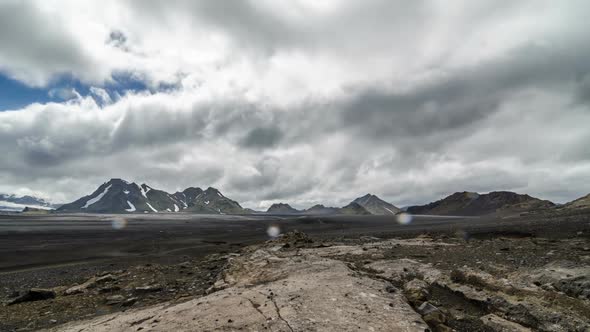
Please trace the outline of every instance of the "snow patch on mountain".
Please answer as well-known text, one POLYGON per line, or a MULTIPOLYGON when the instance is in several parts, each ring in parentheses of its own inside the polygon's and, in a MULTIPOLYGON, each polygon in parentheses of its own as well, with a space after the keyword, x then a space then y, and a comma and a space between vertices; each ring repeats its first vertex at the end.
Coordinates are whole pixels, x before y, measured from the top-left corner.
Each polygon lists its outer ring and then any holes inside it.
POLYGON ((127 201, 128 205, 129 205, 129 209, 126 209, 127 212, 135 212, 136 210, 135 206, 129 201, 127 201))
POLYGON ((85 209, 101 200, 108 192, 112 185, 109 185, 103 192, 94 198, 91 199, 87 201, 85 205, 81 208, 84 209, 85 209))
POLYGON ((136 184, 136 185, 139 189, 141 193, 144 198, 147 198, 146 192, 143 187, 136 184))
POLYGON ((157 210, 153 207, 152 206, 149 202, 146 202, 147 206, 154 212, 158 212, 158 210, 157 210))
POLYGON ((395 215, 397 213, 393 211, 386 207, 382 207, 385 209, 391 213, 391 214, 395 215))

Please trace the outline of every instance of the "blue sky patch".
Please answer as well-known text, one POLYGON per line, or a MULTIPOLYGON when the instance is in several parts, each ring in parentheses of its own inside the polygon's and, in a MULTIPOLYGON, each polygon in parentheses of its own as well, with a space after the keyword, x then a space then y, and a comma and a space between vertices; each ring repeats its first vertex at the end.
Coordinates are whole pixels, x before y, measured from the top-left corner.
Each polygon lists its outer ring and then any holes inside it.
POLYGON ((42 88, 31 88, 20 82, 9 78, 1 74, 0 75, 0 111, 13 110, 19 109, 35 102, 39 102, 41 103, 50 101, 51 99, 48 94, 48 89, 42 88))
MULTIPOLYGON (((90 90, 91 86, 82 83, 77 80, 70 77, 63 77, 55 82, 43 88, 34 88, 12 79, 0 73, 0 112, 10 110, 17 110, 33 103, 59 102, 70 99, 75 98, 74 90, 81 95, 84 96, 91 94, 90 90)), ((97 86, 107 91, 107 92, 114 101, 117 94, 122 96, 129 91, 146 91, 150 90, 146 84, 132 75, 125 73, 120 73, 113 76, 114 82, 106 84, 105 86, 97 86)), ((104 106, 100 98, 94 98, 100 106, 104 106)))

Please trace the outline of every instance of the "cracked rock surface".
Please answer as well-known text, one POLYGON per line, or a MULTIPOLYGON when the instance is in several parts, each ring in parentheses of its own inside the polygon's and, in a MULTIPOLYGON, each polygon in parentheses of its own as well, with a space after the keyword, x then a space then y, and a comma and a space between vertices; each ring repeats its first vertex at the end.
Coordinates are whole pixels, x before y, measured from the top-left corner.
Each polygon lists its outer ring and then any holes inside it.
POLYGON ((138 330, 161 331, 264 331, 344 331, 351 330, 374 331, 424 331, 429 327, 407 302, 401 292, 391 292, 387 290, 389 283, 383 280, 375 279, 351 269, 345 261, 319 256, 312 250, 300 250, 290 244, 287 250, 283 242, 271 242, 264 245, 249 248, 243 255, 231 259, 229 266, 211 290, 209 295, 180 304, 164 304, 145 309, 104 316, 87 321, 77 322, 58 327, 51 331, 121 331, 138 330))
POLYGON ((238 255, 233 255, 205 296, 182 303, 166 303, 54 327, 51 331, 364 331, 572 331, 590 332, 590 308, 589 293, 590 258, 583 249, 590 245, 587 237, 558 239, 497 237, 467 241, 461 238, 420 236, 415 238, 382 240, 371 238, 335 243, 315 243, 303 233, 287 233, 279 239, 246 248, 238 255))

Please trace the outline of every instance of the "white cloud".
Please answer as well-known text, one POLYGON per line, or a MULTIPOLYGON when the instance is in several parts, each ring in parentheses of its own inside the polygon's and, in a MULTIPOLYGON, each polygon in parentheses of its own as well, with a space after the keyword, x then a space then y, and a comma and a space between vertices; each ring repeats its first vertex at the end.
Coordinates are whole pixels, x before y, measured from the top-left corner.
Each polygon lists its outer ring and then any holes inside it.
POLYGON ((310 2, 250 1, 229 4, 206 1, 119 1, 83 2, 71 0, 23 1, 0 1, 0 35, 5 42, 0 50, 0 71, 31 86, 46 86, 52 95, 67 101, 32 105, 15 112, 0 112, 0 191, 14 192, 28 190, 68 200, 86 193, 109 177, 122 177, 170 190, 197 185, 219 187, 224 193, 252 207, 280 200, 301 207, 321 202, 338 206, 366 192, 374 192, 399 205, 423 202, 456 190, 519 190, 562 201, 589 191, 580 180, 590 177, 590 155, 587 151, 589 113, 587 86, 590 50, 584 42, 587 2, 522 1, 500 4, 495 1, 449 3, 445 1, 408 2, 379 0, 310 2), (152 92, 131 92, 121 96, 109 89, 119 77, 133 77, 150 87, 152 92), (78 96, 78 92, 51 85, 65 74, 89 87, 91 96, 78 96))
POLYGON ((94 87, 90 87, 90 93, 94 95, 94 96, 99 99, 97 100, 103 104, 108 104, 112 103, 112 100, 109 94, 105 89, 94 87))
POLYGON ((68 100, 82 97, 75 89, 71 88, 53 88, 48 91, 48 96, 51 98, 57 99, 61 101, 66 100, 68 100))

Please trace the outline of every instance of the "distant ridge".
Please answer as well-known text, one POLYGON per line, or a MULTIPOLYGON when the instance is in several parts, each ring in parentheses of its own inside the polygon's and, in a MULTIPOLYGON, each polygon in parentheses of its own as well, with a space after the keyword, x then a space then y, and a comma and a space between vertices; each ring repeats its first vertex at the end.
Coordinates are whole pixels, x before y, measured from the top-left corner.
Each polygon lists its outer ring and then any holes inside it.
POLYGON ((28 207, 29 209, 44 210, 52 210, 59 206, 48 202, 43 199, 37 197, 31 196, 21 196, 4 194, 0 194, 0 211, 7 211, 18 212, 22 211, 28 207))
POLYGON ((332 207, 325 207, 325 206, 321 204, 317 204, 308 209, 303 211, 304 214, 309 215, 324 215, 337 214, 340 212, 340 208, 332 207))
POLYGON ((590 194, 587 195, 579 198, 565 204, 560 208, 564 209, 572 210, 579 209, 590 209, 590 194))
POLYGON ((292 208, 289 204, 281 203, 274 204, 265 212, 268 214, 280 214, 303 215, 394 215, 401 211, 400 209, 391 204, 384 201, 372 194, 368 194, 357 198, 347 205, 341 208, 333 207, 326 207, 320 204, 315 205, 305 210, 299 210, 292 208))
POLYGON ((457 192, 443 199, 425 205, 408 207, 407 212, 414 214, 471 216, 483 215, 505 211, 519 211, 519 212, 550 208, 556 206, 552 202, 525 195, 507 191, 497 191, 486 194, 481 194, 473 192, 457 192))
POLYGON ((282 203, 276 203, 272 205, 271 205, 266 212, 270 214, 298 214, 302 212, 298 210, 293 208, 288 204, 282 203))

